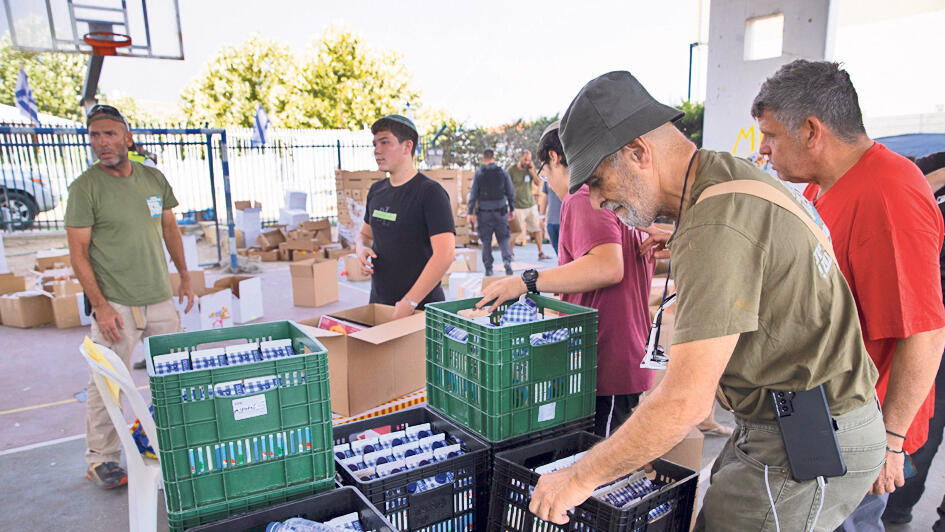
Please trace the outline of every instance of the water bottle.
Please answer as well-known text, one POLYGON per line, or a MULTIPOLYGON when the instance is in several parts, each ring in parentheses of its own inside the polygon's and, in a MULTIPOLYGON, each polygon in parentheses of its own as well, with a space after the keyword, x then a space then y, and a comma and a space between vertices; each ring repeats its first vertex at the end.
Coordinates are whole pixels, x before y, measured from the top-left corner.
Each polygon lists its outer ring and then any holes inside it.
POLYGON ((337 528, 320 523, 301 518, 292 518, 282 522, 272 522, 267 525, 266 532, 338 532, 337 528))

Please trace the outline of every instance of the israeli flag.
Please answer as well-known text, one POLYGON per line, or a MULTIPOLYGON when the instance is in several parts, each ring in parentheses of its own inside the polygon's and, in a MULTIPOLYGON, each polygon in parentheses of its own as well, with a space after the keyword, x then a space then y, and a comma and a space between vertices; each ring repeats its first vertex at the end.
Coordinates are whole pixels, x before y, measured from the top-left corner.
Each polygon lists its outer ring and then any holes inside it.
POLYGON ((252 147, 262 146, 266 144, 266 135, 270 122, 267 114, 261 103, 259 105, 254 119, 253 128, 253 132, 251 142, 252 147))
POLYGON ((29 118, 33 126, 39 126, 38 108, 29 85, 26 73, 21 65, 19 72, 15 89, 15 106, 20 109, 21 113, 28 118, 29 118))

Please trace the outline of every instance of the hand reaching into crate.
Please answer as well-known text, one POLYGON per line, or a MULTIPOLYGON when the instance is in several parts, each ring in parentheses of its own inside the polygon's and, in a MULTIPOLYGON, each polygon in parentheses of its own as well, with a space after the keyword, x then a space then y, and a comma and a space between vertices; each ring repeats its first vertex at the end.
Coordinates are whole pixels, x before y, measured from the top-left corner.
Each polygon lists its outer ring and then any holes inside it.
POLYGON ((568 523, 570 519, 568 513, 588 499, 593 493, 597 486, 592 484, 588 485, 578 477, 576 468, 572 466, 555 472, 541 475, 533 493, 529 510, 541 519, 561 525, 568 523))
POLYGON ((491 313, 503 303, 507 301, 517 299, 527 292, 527 288, 520 276, 512 276, 505 279, 495 282, 483 289, 481 294, 483 297, 476 305, 476 309, 484 309, 491 313))

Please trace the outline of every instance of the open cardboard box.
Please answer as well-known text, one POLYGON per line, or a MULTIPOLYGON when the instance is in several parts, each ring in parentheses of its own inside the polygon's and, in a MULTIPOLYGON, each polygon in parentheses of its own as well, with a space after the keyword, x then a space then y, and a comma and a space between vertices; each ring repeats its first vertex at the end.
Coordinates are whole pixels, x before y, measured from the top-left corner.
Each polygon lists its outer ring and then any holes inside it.
POLYGON ((229 289, 231 294, 233 322, 237 324, 249 322, 263 317, 262 286, 260 277, 233 275, 218 279, 201 299, 229 289))
POLYGON ((378 304, 370 304, 329 314, 334 317, 368 325, 372 327, 348 335, 317 328, 319 317, 298 322, 305 330, 324 345, 328 351, 328 360, 332 410, 344 416, 360 413, 425 387, 425 315, 421 311, 400 320, 390 321, 395 307, 378 304))
POLYGON ((4 325, 21 328, 28 328, 50 323, 54 321, 51 296, 41 291, 28 291, 0 296, 0 314, 4 325))
POLYGON ((313 307, 325 305, 339 300, 338 278, 337 271, 337 261, 316 257, 310 259, 295 261, 290 264, 290 270, 292 286, 293 302, 294 306, 313 307))
POLYGON ((344 267, 348 281, 365 281, 371 279, 371 274, 364 274, 361 270, 360 262, 355 254, 350 254, 343 257, 344 267))
POLYGON ((51 249, 47 250, 41 250, 36 253, 36 270, 42 272, 49 269, 58 268, 71 267, 71 258, 68 249, 51 249))

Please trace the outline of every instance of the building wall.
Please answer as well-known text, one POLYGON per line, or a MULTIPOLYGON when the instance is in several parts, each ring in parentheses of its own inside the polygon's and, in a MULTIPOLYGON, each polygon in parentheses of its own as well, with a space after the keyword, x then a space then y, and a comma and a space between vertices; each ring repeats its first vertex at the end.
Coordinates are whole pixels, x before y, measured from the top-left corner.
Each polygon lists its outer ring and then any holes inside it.
POLYGON ((826 52, 830 6, 829 0, 711 0, 710 12, 704 132, 703 147, 723 151, 734 151, 739 155, 746 156, 756 151, 761 136, 750 114, 750 106, 761 84, 782 65, 799 58, 823 61, 826 52), (750 61, 744 60, 746 20, 782 12, 784 20, 782 53, 780 57, 750 61))

